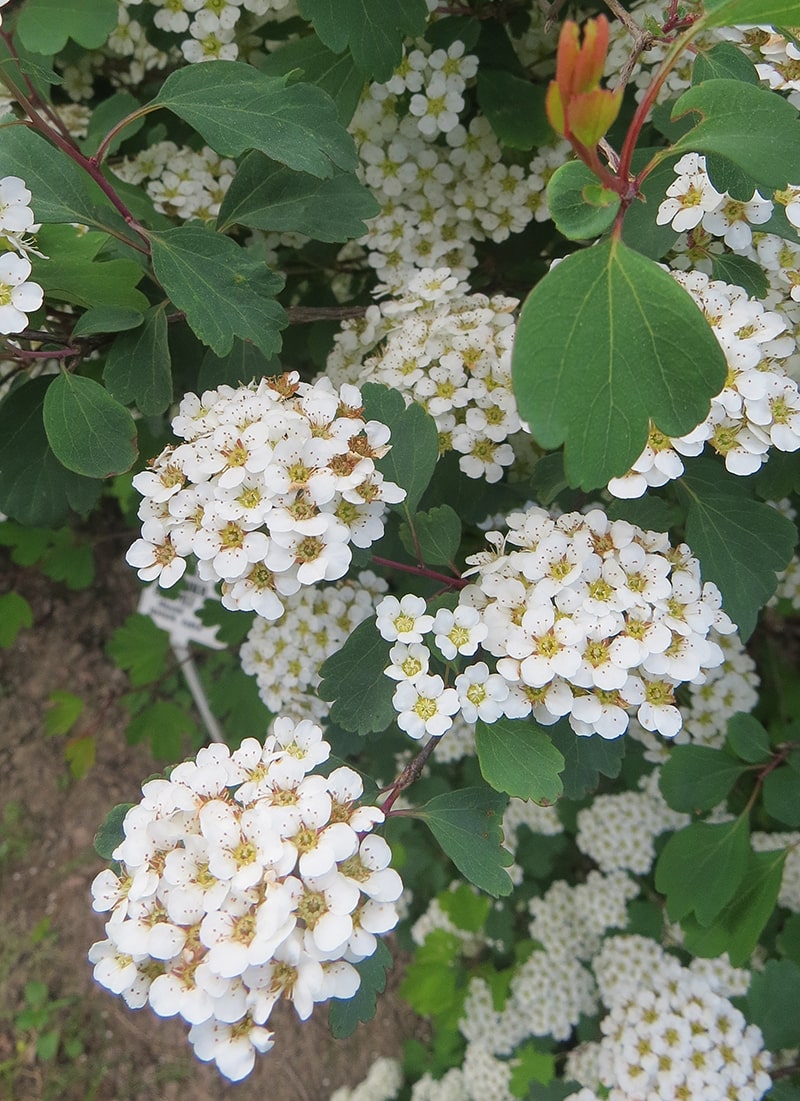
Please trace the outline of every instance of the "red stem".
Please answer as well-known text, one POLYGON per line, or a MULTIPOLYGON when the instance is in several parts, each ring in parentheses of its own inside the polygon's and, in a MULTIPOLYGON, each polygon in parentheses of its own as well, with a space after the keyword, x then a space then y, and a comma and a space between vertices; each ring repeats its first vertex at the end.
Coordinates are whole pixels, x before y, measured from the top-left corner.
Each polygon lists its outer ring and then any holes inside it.
POLYGON ((376 564, 400 571, 426 577, 443 583, 448 589, 460 589, 465 587, 469 584, 469 580, 456 576, 448 576, 429 569, 423 566, 415 566, 372 555, 372 561, 376 564))

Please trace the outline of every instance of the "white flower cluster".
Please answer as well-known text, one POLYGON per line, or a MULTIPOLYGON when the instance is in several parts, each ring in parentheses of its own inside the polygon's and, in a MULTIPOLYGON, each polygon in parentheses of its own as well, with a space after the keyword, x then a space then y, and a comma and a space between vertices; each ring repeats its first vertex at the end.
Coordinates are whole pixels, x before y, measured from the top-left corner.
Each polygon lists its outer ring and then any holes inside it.
POLYGON ((33 268, 27 254, 30 248, 23 235, 34 226, 35 218, 29 205, 32 197, 23 180, 13 175, 0 178, 0 240, 7 251, 0 250, 0 334, 17 334, 23 332, 28 324, 28 315, 41 307, 44 299, 43 289, 36 283, 27 281, 33 268))
POLYGON ((540 151, 527 167, 504 163, 502 150, 486 117, 478 114, 466 125, 458 120, 465 106, 464 90, 477 74, 477 58, 465 53, 464 43, 455 40, 447 49, 433 49, 422 39, 409 47, 397 71, 387 83, 369 85, 349 126, 359 150, 362 177, 383 207, 360 242, 382 282, 395 291, 405 286, 415 268, 446 265, 462 278, 477 264, 474 242, 486 240, 501 242, 524 229, 534 216, 538 221, 549 216, 543 195, 548 176, 572 154, 568 142, 540 151))
POLYGON ((235 161, 220 156, 207 146, 199 150, 179 146, 171 141, 158 142, 113 166, 114 174, 126 182, 137 185, 147 180, 145 188, 157 211, 185 221, 195 218, 209 223, 218 215, 222 200, 236 172, 235 161))
MULTIPOLYGON (((688 1098, 723 1098, 733 1101, 759 1101, 771 1086, 769 1053, 765 1051, 760 1030, 746 1022, 724 991, 724 983, 713 969, 707 975, 682 966, 655 943, 640 937, 620 936, 607 941, 593 965, 603 1001, 610 1011, 600 1024, 604 1037, 595 1050, 595 1059, 584 1060, 583 1066, 595 1065, 599 1081, 589 1083, 566 1101, 598 1101, 600 1095, 608 1101, 681 1101, 688 1098)), ((579 1071, 581 1064, 576 1061, 569 1067, 572 1073, 579 1071)))
POLYGON ((374 614, 376 601, 386 590, 388 583, 367 570, 352 581, 348 580, 323 587, 306 587, 285 598, 285 613, 274 623, 257 616, 240 651, 240 660, 245 673, 256 676, 261 698, 270 711, 298 719, 305 718, 320 721, 327 716, 330 705, 315 694, 320 681, 319 670, 325 659, 342 647, 348 636, 357 625, 374 614))
POLYGON ((105 926, 106 938, 90 948, 95 979, 136 1009, 147 1004, 161 1017, 179 1015, 191 1025, 189 1039, 201 1061, 214 1061, 222 1074, 237 1081, 251 1072, 257 1053, 273 1047, 273 1034, 265 1026, 278 999, 288 997, 301 1019, 307 1019, 317 1002, 354 996, 360 980, 353 964, 375 953, 377 936, 394 928, 402 882, 390 865, 391 853, 386 841, 370 832, 384 817, 380 808, 358 804, 363 788, 359 775, 343 765, 326 776, 309 774, 329 757, 330 747, 317 726, 280 717, 264 745, 251 737, 232 754, 224 744, 214 744, 172 770, 169 778, 146 781, 141 802, 128 811, 123 822, 124 839, 112 853, 122 872, 103 871, 93 881, 94 910, 111 913, 105 926))
POLYGON ((700 225, 712 236, 719 237, 732 249, 746 248, 752 241, 751 225, 760 225, 768 221, 773 212, 774 204, 756 191, 749 201, 736 200, 726 193, 720 193, 713 186, 707 174, 705 156, 690 152, 678 160, 673 168, 678 177, 667 189, 667 198, 660 204, 656 218, 656 224, 663 225, 670 223, 677 232, 684 232, 700 225))
POLYGON ((603 872, 592 870, 583 883, 572 885, 562 880, 554 881, 545 894, 529 901, 528 906, 532 919, 528 928, 531 937, 538 942, 555 958, 575 958, 585 961, 590 960, 599 950, 603 935, 610 929, 624 928, 628 923, 627 904, 639 894, 639 885, 623 871, 603 868, 603 872))
POLYGON ((605 872, 622 869, 644 876, 650 871, 655 860, 655 841, 664 832, 677 830, 690 823, 689 816, 672 810, 665 802, 658 788, 658 769, 641 778, 638 790, 596 796, 590 805, 578 812, 576 843, 581 852, 588 856, 605 872))
POLYGON ((132 483, 145 496, 138 513, 143 522, 142 534, 125 556, 142 580, 168 587, 181 579, 190 553, 198 559, 198 575, 205 581, 222 581, 222 603, 226 608, 257 612, 266 619, 277 620, 285 611, 281 597, 295 594, 301 586, 343 578, 352 560, 350 543, 365 549, 382 536, 386 504, 402 500, 406 491, 381 476, 373 461, 389 451, 389 429, 377 421, 364 421, 359 390, 349 385, 337 390, 324 378, 313 385, 301 382, 294 372, 235 388, 223 386, 199 396, 186 394, 171 425, 184 444, 169 446, 132 483))
MULTIPOLYGON (((645 728, 673 738, 683 720, 674 699, 675 689, 683 682, 702 683, 708 670, 722 663, 722 649, 708 637, 712 627, 725 634, 734 627, 720 608, 720 591, 711 583, 702 583, 698 563, 685 544, 672 548, 666 534, 646 531, 624 521, 610 521, 602 510, 565 514, 555 519, 543 509, 535 507, 508 516, 508 533, 490 532, 486 537, 492 549, 467 559, 477 580, 459 593, 459 614, 478 613, 468 636, 496 659, 497 673, 509 688, 506 699, 486 686, 491 708, 514 719, 530 714, 547 726, 566 715, 577 734, 615 738, 626 731, 631 710, 645 728)), ((475 653, 475 649, 459 648, 459 653, 475 653)))
POLYGON ((474 294, 446 268, 424 269, 412 275, 401 297, 370 307, 364 320, 344 322, 327 363, 327 375, 337 381, 381 383, 401 392, 407 405, 416 401, 434 418, 439 433, 440 453, 454 451, 460 455, 459 467, 469 477, 496 483, 516 458, 508 439, 527 427, 520 419, 512 388, 511 353, 515 332, 513 312, 519 304, 515 298, 474 294))
POLYGON ((744 26, 721 28, 717 32, 724 40, 732 42, 751 56, 760 79, 772 89, 788 93, 788 99, 796 107, 800 107, 800 54, 796 38, 788 38, 769 26, 744 26))
POLYGON ((632 498, 642 496, 649 487, 662 486, 685 471, 681 456, 697 456, 707 444, 724 458, 727 470, 742 477, 756 472, 767 459, 770 446, 789 453, 800 449, 800 390, 777 361, 791 355, 796 345, 792 336, 785 334, 786 322, 780 314, 765 309, 763 304, 748 297, 746 290, 712 279, 698 271, 672 273, 702 310, 727 358, 728 374, 723 390, 712 400, 709 413, 700 425, 683 437, 669 438, 652 425, 646 448, 627 474, 609 481, 608 490, 617 497, 632 498))
POLYGON ((366 1078, 354 1088, 341 1087, 330 1096, 330 1101, 394 1101, 403 1084, 403 1076, 401 1064, 395 1059, 383 1057, 377 1059, 370 1068, 366 1078))

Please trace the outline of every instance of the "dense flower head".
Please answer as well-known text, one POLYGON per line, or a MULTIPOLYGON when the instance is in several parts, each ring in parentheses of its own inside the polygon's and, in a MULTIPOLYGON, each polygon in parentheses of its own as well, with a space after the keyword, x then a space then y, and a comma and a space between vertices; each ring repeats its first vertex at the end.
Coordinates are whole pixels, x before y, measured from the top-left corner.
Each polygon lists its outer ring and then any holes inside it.
POLYGON ((712 968, 703 973, 698 969, 684 967, 652 940, 633 936, 621 936, 608 940, 593 964, 601 995, 609 1011, 600 1024, 604 1037, 596 1047, 594 1058, 583 1065, 595 1067, 596 1081, 584 1083, 584 1088, 567 1101, 589 1101, 602 1095, 610 1101, 682 1101, 686 1098, 723 1098, 733 1101, 759 1101, 771 1087, 769 1052, 765 1052, 762 1034, 756 1026, 748 1024, 729 999, 728 979, 735 983, 735 976, 712 968))
POLYGON ((459 456, 459 468, 469 477, 495 483, 516 458, 509 440, 528 429, 518 412, 511 379, 511 352, 515 331, 514 312, 519 300, 499 295, 473 294, 447 267, 425 268, 410 278, 403 294, 370 308, 366 318, 344 323, 327 364, 327 373, 337 380, 356 383, 377 382, 401 392, 407 405, 417 402, 434 418, 439 434, 440 453, 455 451, 459 456))
POLYGON ((490 549, 468 559, 475 582, 460 592, 459 603, 477 609, 489 632, 480 647, 496 660, 496 670, 510 688, 502 709, 509 718, 532 714, 540 723, 551 724, 566 715, 577 734, 614 738, 626 731, 631 711, 645 728, 673 738, 683 721, 673 696, 677 687, 684 682, 703 683, 707 672, 723 662, 722 650, 710 637, 711 628, 726 634, 735 629, 721 609, 721 597, 715 585, 701 582, 699 563, 685 544, 672 548, 666 535, 644 530, 624 521, 612 521, 599 509, 554 517, 539 507, 509 515, 507 533, 491 532, 486 535, 490 549))
POLYGON ((223 386, 198 395, 185 395, 172 429, 185 442, 166 448, 132 483, 145 496, 138 514, 143 522, 141 538, 128 550, 127 561, 138 569, 140 579, 169 587, 182 577, 189 554, 198 558, 198 575, 205 581, 221 581, 224 607, 254 612, 273 621, 285 614, 283 599, 307 585, 343 578, 351 563, 350 543, 365 549, 382 536, 386 505, 402 500, 406 491, 383 478, 374 461, 389 450, 389 428, 377 421, 365 421, 358 388, 346 385, 337 390, 324 378, 313 385, 301 382, 295 372, 238 387, 223 386))
POLYGON ((161 1017, 179 1015, 190 1024, 189 1039, 199 1059, 214 1061, 222 1074, 235 1081, 250 1073, 257 1054, 273 1047, 272 1032, 265 1026, 278 999, 288 997, 301 1020, 309 1017, 315 1003, 354 996, 361 980, 353 965, 374 953, 378 936, 394 928, 402 883, 390 864, 390 847, 371 830, 385 818, 379 808, 359 803, 364 788, 358 774, 344 765, 323 776, 312 771, 329 758, 330 748, 316 724, 279 717, 264 744, 250 737, 233 753, 223 744, 212 745, 172 770, 168 778, 146 781, 141 802, 129 809, 123 821, 124 839, 112 853, 121 871, 103 870, 92 883, 95 910, 109 914, 105 938, 90 949, 95 979, 137 1009, 147 1004, 161 1017))

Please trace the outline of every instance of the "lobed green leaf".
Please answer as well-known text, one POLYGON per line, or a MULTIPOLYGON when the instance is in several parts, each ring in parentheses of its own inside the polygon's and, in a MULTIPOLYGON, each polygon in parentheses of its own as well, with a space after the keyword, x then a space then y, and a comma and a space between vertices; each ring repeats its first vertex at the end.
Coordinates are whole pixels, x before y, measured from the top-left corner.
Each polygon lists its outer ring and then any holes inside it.
POLYGON ((704 822, 694 823, 671 836, 661 854, 656 867, 655 878, 656 889, 666 896, 667 913, 672 921, 680 920, 693 911, 700 925, 709 926, 721 912, 740 887, 749 861, 749 821, 746 814, 731 822, 709 824, 704 822))
POLYGON ((155 274, 177 308, 183 311, 188 323, 199 339, 219 356, 228 355, 236 337, 252 341, 268 356, 281 349, 279 332, 288 323, 284 309, 271 297, 281 289, 283 280, 231 239, 196 224, 188 224, 151 235, 152 258, 155 274))
POLYGON ((331 999, 329 1011, 329 1025, 332 1035, 338 1039, 346 1038, 354 1032, 359 1022, 370 1021, 375 1015, 377 1007, 377 995, 385 991, 387 971, 393 966, 393 960, 384 940, 378 939, 376 950, 373 954, 355 965, 360 977, 360 985, 355 995, 347 1000, 331 999))
POLYGON ((504 145, 514 149, 527 150, 544 144, 553 139, 553 132, 544 110, 545 86, 531 82, 505 70, 480 67, 477 80, 477 95, 479 106, 489 122, 498 140, 504 145))
POLYGON ((395 685, 383 672, 388 665, 388 645, 378 633, 374 619, 368 619, 359 624, 350 635, 342 648, 327 659, 320 668, 321 682, 317 692, 322 699, 333 701, 330 714, 331 719, 347 731, 364 735, 385 730, 393 720, 396 714, 392 704, 395 685))
POLYGON ((582 799, 588 792, 597 788, 601 775, 615 779, 620 773, 626 750, 626 740, 624 736, 609 741, 596 734, 589 736, 578 736, 564 719, 547 728, 548 737, 564 759, 564 766, 561 775, 564 796, 571 800, 582 799))
POLYGON ((332 176, 337 168, 350 171, 356 168, 357 158, 353 140, 339 121, 336 105, 321 88, 305 83, 287 84, 286 78, 270 77, 247 64, 233 61, 221 65, 213 60, 190 65, 170 73, 152 104, 168 108, 195 129, 214 150, 223 155, 235 157, 251 149, 256 149, 293 169, 323 178, 332 176))
POLYGON ((508 797, 486 788, 470 787, 436 796, 421 807, 415 809, 413 815, 425 822, 445 852, 465 878, 482 890, 496 898, 511 893, 514 885, 505 869, 512 860, 511 854, 502 847, 502 815, 507 805, 508 797))
POLYGON ((357 67, 366 78, 383 82, 388 81, 403 55, 403 39, 407 36, 417 37, 423 33, 428 17, 428 10, 425 0, 393 0, 389 6, 384 0, 299 0, 299 9, 302 16, 312 22, 321 41, 337 54, 348 48, 357 67))
POLYGON ((165 308, 162 304, 148 310, 142 325, 117 337, 111 345, 107 355, 103 378, 109 393, 122 404, 135 404, 141 413, 146 416, 162 413, 172 401, 173 387, 165 308))
POLYGON ((391 433, 391 448, 386 456, 376 462, 376 466, 386 478, 397 483, 406 490, 406 499, 390 507, 404 512, 409 521, 430 480, 437 462, 439 445, 435 420, 414 402, 406 408, 404 400, 398 392, 385 386, 369 383, 360 388, 366 417, 380 421, 389 426, 391 433))
POLYGON ((478 758, 483 778, 496 790, 512 796, 547 805, 554 803, 562 794, 563 786, 560 774, 565 766, 565 759, 541 727, 531 719, 512 720, 504 718, 492 724, 477 721, 475 734, 478 758))
POLYGON ((664 799, 672 809, 682 812, 691 813, 702 810, 711 810, 725 799, 738 778, 746 771, 746 766, 722 750, 700 745, 678 745, 672 747, 668 760, 662 766, 659 779, 659 786, 664 799))
POLYGON ((800 987, 800 966, 790 959, 778 960, 768 960, 763 970, 753 972, 747 997, 747 1019, 758 1026, 763 1033, 765 1046, 772 1051, 800 1046, 800 1016, 797 1012, 797 998, 800 987))
POLYGON ((461 541, 461 521, 458 515, 450 506, 445 504, 433 508, 425 512, 415 513, 410 524, 405 522, 401 525, 400 536, 407 551, 414 557, 418 552, 423 562, 430 565, 447 565, 453 563, 461 541))
POLYGON ((17 31, 24 46, 31 51, 46 55, 59 53, 70 39, 89 50, 97 49, 104 44, 118 23, 118 8, 116 0, 27 0, 20 11, 17 23, 17 31))

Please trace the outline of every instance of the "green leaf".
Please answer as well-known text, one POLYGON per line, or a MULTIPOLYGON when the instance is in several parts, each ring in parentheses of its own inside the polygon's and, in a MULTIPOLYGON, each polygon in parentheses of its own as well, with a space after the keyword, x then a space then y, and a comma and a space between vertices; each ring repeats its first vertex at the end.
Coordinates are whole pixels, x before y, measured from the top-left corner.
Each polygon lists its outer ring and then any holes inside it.
POLYGON ((149 306, 148 298, 135 287, 145 274, 144 269, 134 260, 125 259, 97 260, 97 255, 110 238, 105 233, 79 233, 73 226, 55 225, 42 227, 37 243, 48 259, 33 257, 33 277, 42 287, 47 297, 83 307, 99 306, 118 307, 144 312, 149 306))
POLYGON ((478 41, 481 27, 478 17, 467 15, 449 15, 437 18, 436 22, 429 23, 425 31, 425 38, 434 49, 447 49, 456 41, 464 42, 466 52, 470 53, 478 41))
POLYGON ((70 773, 74 779, 83 779, 95 764, 96 758, 96 737, 92 734, 86 734, 70 740, 64 748, 64 757, 69 767, 70 773))
POLYGON ((20 631, 33 625, 33 614, 31 606, 26 599, 16 592, 8 592, 0 596, 0 647, 7 649, 13 645, 20 631))
POLYGON ((705 957, 716 957, 726 952, 734 966, 743 966, 748 963, 764 928, 774 910, 780 890, 786 850, 751 853, 743 879, 730 902, 724 907, 710 926, 705 928, 690 918, 683 920, 684 945, 691 953, 705 957))
POLYGON ((286 78, 269 77, 245 63, 230 61, 223 65, 210 61, 197 63, 177 70, 167 78, 153 103, 168 108, 199 132, 206 142, 221 155, 236 157, 250 149, 256 149, 293 169, 320 177, 331 177, 337 168, 352 172, 358 163, 353 140, 339 121, 336 105, 321 88, 305 83, 287 85, 286 78))
POLYGON ((219 356, 224 356, 231 350, 235 336, 252 341, 268 356, 280 349, 281 343, 278 333, 288 322, 282 307, 270 297, 281 289, 283 280, 231 239, 200 226, 189 224, 151 236, 153 268, 157 277, 177 308, 184 312, 188 323, 199 339, 219 356))
POLYGON ((318 689, 319 697, 333 702, 330 713, 331 719, 347 731, 364 735, 385 730, 396 716, 391 700, 396 686, 383 672, 389 663, 388 654, 389 646, 380 636, 375 625, 375 620, 371 618, 358 625, 348 638, 343 647, 324 662, 319 670, 322 680, 318 689))
POLYGON ((130 744, 137 744, 145 739, 149 739, 153 755, 157 759, 173 762, 180 760, 184 753, 184 744, 186 739, 197 734, 197 726, 186 710, 171 700, 157 700, 138 713, 130 722, 126 731, 126 737, 130 744))
MULTIPOLYGON (((791 914, 784 923, 777 940, 777 947, 782 955, 791 959, 800 964, 800 914, 791 914)), ((784 854, 788 850, 783 850, 784 854)))
MULTIPOLYGON (((765 270, 753 261, 747 258, 728 253, 712 254, 712 279, 721 280, 727 283, 743 287, 750 297, 763 298, 767 292, 769 285, 765 270)), ((752 187, 747 198, 752 196, 752 187)))
POLYGON ((342 173, 323 179, 294 171, 274 162, 257 151, 253 151, 244 158, 225 196, 218 217, 218 228, 223 231, 235 224, 276 232, 292 231, 302 233, 320 241, 337 242, 362 236, 366 231, 365 221, 380 213, 380 205, 369 190, 351 173, 342 173))
POLYGON ((786 1080, 781 1080, 773 1084, 766 1096, 769 1101, 800 1101, 800 1085, 795 1085, 786 1080))
POLYGON ((568 256, 535 286, 522 309, 512 356, 513 383, 521 416, 528 421, 536 441, 549 450, 565 444, 565 469, 571 485, 591 490, 626 472, 645 448, 651 419, 667 436, 685 435, 706 417, 711 397, 720 392, 726 376, 726 359, 708 323, 689 295, 663 269, 617 240, 612 239, 568 256))
POLYGON ((779 452, 773 447, 770 451, 768 461, 753 478, 753 484, 757 495, 764 500, 778 500, 789 495, 800 487, 800 454, 779 452))
POLYGON ((143 314, 138 310, 128 307, 99 306, 90 308, 77 319, 72 331, 72 339, 83 338, 91 335, 125 331, 135 328, 143 323, 143 314))
POLYGON ((696 745, 678 745, 672 747, 669 757, 661 769, 659 783, 661 794, 672 809, 682 812, 691 813, 701 810, 711 810, 725 799, 738 778, 746 771, 746 766, 719 749, 696 745))
POLYGON ((461 951, 461 941, 452 933, 440 928, 429 932, 422 945, 417 948, 404 976, 399 992, 402 998, 419 1014, 427 1016, 438 1016, 460 1010, 463 1003, 463 994, 458 988, 458 970, 461 951))
POLYGON ((442 891, 437 897, 441 910, 448 915, 457 928, 466 931, 476 933, 483 930, 491 908, 490 900, 484 895, 478 894, 469 884, 461 883, 453 890, 442 891))
POLYGON ((514 149, 527 150, 545 144, 553 138, 553 132, 544 110, 545 84, 534 84, 506 70, 480 67, 477 80, 477 95, 479 106, 489 122, 496 137, 502 144, 514 149))
POLYGON ((37 220, 44 223, 79 223, 87 225, 101 225, 103 216, 112 212, 104 193, 67 155, 50 144, 38 134, 25 126, 14 125, 0 128, 0 160, 4 174, 16 174, 23 178, 32 194, 31 207, 37 220))
POLYGON ((702 822, 694 823, 671 836, 661 854, 656 867, 655 879, 656 889, 666 896, 667 913, 672 921, 679 920, 693 911, 700 925, 709 926, 731 899, 741 884, 749 861, 749 821, 746 814, 731 822, 710 824, 702 822))
POLYGON ((511 854, 502 847, 502 816, 508 801, 507 796, 494 792, 488 787, 472 787, 446 793, 435 797, 422 806, 414 810, 413 815, 425 821, 442 848, 465 878, 493 897, 509 894, 514 887, 505 869, 512 860, 511 854))
POLYGON ((758 611, 774 592, 777 584, 776 574, 786 567, 792 556, 797 539, 795 525, 775 509, 752 498, 752 491, 745 479, 730 476, 716 461, 700 458, 686 464, 685 474, 677 484, 678 493, 686 506, 686 540, 700 560, 703 578, 714 582, 721 591, 725 610, 737 625, 744 640, 748 638, 755 626, 758 611))
POLYGON ((98 383, 91 379, 62 372, 47 390, 44 401, 43 414, 45 430, 54 454, 67 469, 89 477, 104 478, 129 470, 137 456, 135 424, 129 412, 121 405, 98 383))
MULTIPOLYGON (((83 142, 82 148, 87 155, 95 153, 106 134, 129 115, 137 111, 142 104, 127 91, 121 91, 100 102, 93 112, 88 124, 86 137, 83 142)), ((122 142, 138 133, 145 124, 145 116, 140 116, 118 132, 107 147, 107 153, 112 154, 116 152, 122 142)))
POLYGON ((742 760, 751 763, 764 763, 770 759, 772 755, 769 734, 762 725, 752 714, 740 712, 733 715, 728 722, 727 728, 726 747, 742 760))
POLYGON ((282 373, 280 362, 276 357, 267 358, 255 345, 235 338, 231 350, 222 358, 209 349, 204 356, 200 368, 197 381, 198 392, 225 384, 235 387, 252 380, 282 373))
POLYGON ((705 14, 700 21, 702 27, 731 26, 750 23, 755 23, 792 26, 797 21, 796 0, 705 0, 705 14))
POLYGON ((168 345, 166 313, 163 305, 149 309, 141 326, 116 338, 108 351, 103 376, 107 389, 115 399, 124 404, 134 403, 143 415, 148 416, 162 413, 171 404, 173 391, 170 354, 168 345))
POLYGON ((391 955, 384 941, 378 940, 376 951, 370 956, 355 965, 361 980, 359 988, 355 995, 347 1000, 331 999, 329 1011, 329 1025, 332 1035, 338 1039, 346 1038, 354 1032, 359 1022, 366 1022, 374 1017, 377 1006, 377 995, 385 991, 387 970, 394 964, 391 955))
POLYGON ((593 172, 580 161, 569 161, 558 168, 547 183, 547 199, 553 220, 561 233, 571 240, 584 240, 598 236, 612 225, 620 206, 620 199, 617 194, 602 187, 593 172))
POLYGON ((388 387, 369 383, 360 388, 366 416, 388 425, 391 432, 391 450, 375 464, 386 478, 397 483, 406 490, 406 498, 398 504, 390 507, 403 511, 409 520, 431 478, 438 456, 438 434, 435 421, 419 405, 412 403, 407 409, 401 395, 388 387))
POLYGON ((491 724, 478 720, 475 733, 478 757, 482 775, 495 790, 520 798, 547 805, 554 803, 562 795, 563 787, 560 774, 565 765, 564 758, 543 729, 530 719, 512 720, 503 718, 491 724))
POLYGON ((133 807, 133 803, 117 804, 107 815, 94 837, 94 847, 96 852, 101 859, 109 861, 113 860, 113 851, 124 841, 123 822, 127 811, 133 807))
POLYGON ((441 505, 424 512, 415 513, 412 523, 417 542, 415 546, 411 525, 405 523, 401 524, 400 535, 404 546, 412 556, 416 555, 418 549, 423 562, 430 565, 452 564, 461 541, 461 522, 457 513, 448 505, 441 505))
POLYGON ((744 171, 759 185, 765 188, 785 188, 789 182, 800 178, 800 122, 795 108, 775 92, 737 80, 719 79, 707 81, 689 89, 677 100, 672 113, 673 119, 695 111, 702 119, 673 145, 673 151, 694 152, 720 155, 744 171))
POLYGON ((84 710, 84 701, 73 693, 59 690, 51 693, 48 700, 48 708, 44 718, 44 733, 52 736, 67 734, 77 721, 84 710))
POLYGON ((48 1062, 55 1058, 60 1044, 61 1034, 59 1029, 52 1029, 42 1032, 37 1038, 35 1047, 37 1059, 43 1062, 48 1062))
POLYGON ((383 0, 299 0, 299 9, 302 16, 312 22, 321 41, 337 54, 349 48, 356 65, 366 78, 383 82, 388 81, 403 55, 403 38, 407 36, 416 37, 423 33, 428 17, 428 10, 425 0, 393 0, 390 6, 383 0))
POLYGON ((764 777, 763 788, 764 807, 769 815, 782 823, 791 827, 800 826, 800 767, 800 751, 796 750, 789 756, 786 764, 770 772, 764 777))
POLYGON ((531 1096, 531 1086, 533 1082, 547 1086, 555 1077, 555 1055, 540 1051, 536 1040, 528 1040, 515 1050, 514 1064, 509 1083, 510 1092, 514 1097, 525 1099, 531 1096))
POLYGON ((562 720, 547 729, 549 738, 561 754, 565 762, 561 778, 565 797, 572 800, 582 799, 588 792, 597 788, 601 775, 615 779, 620 773, 626 750, 626 740, 624 736, 613 740, 603 739, 600 735, 578 736, 566 721, 562 720))
POLYGON ((729 42, 720 42, 706 52, 698 52, 692 70, 692 86, 710 79, 731 78, 755 85, 759 83, 758 73, 752 63, 739 48, 729 42))
POLYGON ((336 103, 340 120, 344 126, 351 121, 361 95, 365 81, 363 76, 357 69, 350 53, 338 55, 327 48, 314 33, 286 44, 269 54, 262 54, 257 61, 258 67, 270 76, 279 76, 301 70, 306 81, 323 89, 336 103))
POLYGON ((800 1016, 797 1012, 797 996, 800 989, 800 966, 792 960, 768 960, 763 970, 753 972, 747 998, 746 1014, 748 1021, 757 1025, 763 1033, 765 1046, 773 1051, 800 1046, 800 1016))
POLYGON ((47 439, 42 416, 44 395, 54 382, 53 378, 39 378, 31 381, 11 392, 0 405, 0 510, 23 524, 52 525, 61 522, 71 509, 83 513, 93 506, 99 494, 101 484, 99 480, 84 477, 66 469, 56 458, 47 439))
POLYGON ((115 631, 107 646, 108 654, 122 670, 126 671, 133 686, 137 687, 150 683, 164 673, 170 646, 169 634, 157 626, 149 616, 135 613, 127 618, 124 624, 115 631))
POLYGON ((17 23, 17 31, 24 46, 29 50, 46 55, 58 53, 63 49, 69 38, 89 50, 97 49, 104 44, 118 23, 118 8, 116 0, 27 0, 20 12, 17 23))

